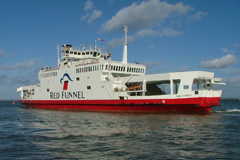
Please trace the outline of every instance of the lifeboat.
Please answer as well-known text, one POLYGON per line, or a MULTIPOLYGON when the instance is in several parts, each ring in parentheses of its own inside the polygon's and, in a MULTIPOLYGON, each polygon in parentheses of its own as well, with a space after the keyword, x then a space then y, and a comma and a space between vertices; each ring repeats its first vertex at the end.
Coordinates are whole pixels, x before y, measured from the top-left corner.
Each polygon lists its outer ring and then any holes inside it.
POLYGON ((139 86, 135 86, 127 88, 125 89, 127 90, 137 90, 143 87, 141 86, 143 85, 137 85, 139 86))

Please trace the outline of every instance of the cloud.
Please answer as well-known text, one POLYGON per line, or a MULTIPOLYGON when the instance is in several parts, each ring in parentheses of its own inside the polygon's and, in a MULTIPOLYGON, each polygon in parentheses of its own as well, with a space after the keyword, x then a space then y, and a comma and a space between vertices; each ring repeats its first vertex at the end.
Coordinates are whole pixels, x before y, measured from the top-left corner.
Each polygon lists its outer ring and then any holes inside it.
POLYGON ((3 66, 3 67, 0 68, 3 70, 9 70, 20 69, 29 68, 33 67, 36 63, 40 62, 42 60, 39 58, 35 59, 32 59, 28 61, 18 62, 17 64, 13 65, 8 63, 3 66))
POLYGON ((189 17, 189 20, 201 20, 203 16, 209 15, 208 14, 208 12, 197 12, 197 13, 189 17))
POLYGON ((229 54, 233 54, 237 52, 236 51, 227 49, 225 48, 221 48, 220 50, 224 52, 229 54))
POLYGON ((91 10, 93 7, 93 3, 89 0, 84 4, 84 11, 91 10))
POLYGON ((5 52, 3 51, 1 47, 0 48, 0 58, 4 56, 5 52))
POLYGON ((154 36, 158 33, 157 32, 152 30, 153 29, 144 29, 139 31, 134 35, 138 38, 143 38, 147 36, 154 36))
POLYGON ((88 18, 89 16, 89 14, 85 14, 87 15, 81 17, 81 20, 84 20, 88 18))
POLYGON ((238 69, 236 70, 231 73, 233 75, 240 74, 240 70, 238 69))
POLYGON ((215 87, 220 87, 218 88, 223 90, 223 96, 226 97, 238 97, 240 94, 240 89, 239 91, 240 85, 239 80, 240 82, 240 76, 234 76, 232 77, 227 77, 222 79, 222 82, 226 83, 226 85, 218 85, 215 87))
POLYGON ((158 0, 151 0, 147 1, 143 1, 141 4, 134 2, 131 6, 122 8, 121 10, 117 12, 115 16, 114 16, 109 20, 105 22, 102 26, 102 30, 105 31, 113 31, 117 30, 125 25, 128 25, 132 30, 137 29, 143 29, 150 28, 156 25, 158 22, 163 21, 171 15, 179 15, 184 14, 193 9, 193 8, 187 5, 183 5, 181 2, 176 4, 169 4, 166 2, 161 2, 158 0))
POLYGON ((174 29, 169 28, 167 29, 165 29, 160 35, 160 37, 166 36, 167 37, 175 37, 181 35, 183 35, 183 32, 177 31, 172 30, 174 29))
MULTIPOLYGON (((125 40, 124 36, 123 38, 119 39, 113 39, 110 41, 108 43, 105 48, 111 49, 119 46, 123 46, 123 44, 125 40)), ((128 41, 129 42, 133 42, 134 40, 135 39, 131 36, 129 36, 127 37, 128 41)))
POLYGON ((4 84, 8 81, 9 77, 8 74, 0 74, 0 78, 1 76, 0 80, 0 84, 4 84))
POLYGON ((12 85, 16 84, 23 85, 27 85, 39 83, 39 80, 37 80, 37 77, 34 77, 23 75, 13 77, 9 77, 9 75, 7 74, 3 74, 1 75, 0 75, 2 78, 0 80, 0 85, 12 85))
POLYGON ((232 47, 240 47, 240 44, 231 44, 232 47))
POLYGON ((102 11, 100 10, 94 10, 92 14, 91 16, 90 14, 88 21, 87 21, 89 25, 93 20, 94 20, 101 17, 102 15, 102 11))
POLYGON ((147 69, 151 69, 152 68, 159 65, 160 63, 156 61, 149 61, 144 64, 145 65, 147 69))
POLYGON ((143 38, 149 36, 155 36, 159 35, 161 37, 175 37, 181 35, 185 34, 184 33, 179 31, 174 31, 173 29, 169 28, 161 32, 158 32, 151 29, 145 29, 138 31, 135 35, 136 38, 143 38))
POLYGON ((184 66, 179 68, 175 71, 178 72, 182 72, 187 71, 187 68, 188 67, 184 66))
POLYGON ((227 84, 228 88, 229 86, 234 87, 240 87, 240 82, 239 84, 240 78, 240 76, 234 76, 236 77, 231 77, 223 78, 222 81, 227 84))
POLYGON ((94 21, 92 20, 94 20, 101 17, 103 13, 102 12, 101 10, 97 10, 91 11, 94 7, 94 4, 89 0, 84 4, 84 9, 87 13, 88 10, 89 12, 85 15, 80 18, 80 20, 84 21, 82 20, 87 20, 87 23, 90 24, 94 21))
POLYGON ((213 60, 202 61, 199 66, 203 67, 204 68, 226 68, 233 64, 237 62, 238 58, 231 54, 227 54, 229 55, 223 56, 223 57, 219 59, 217 58, 213 60))

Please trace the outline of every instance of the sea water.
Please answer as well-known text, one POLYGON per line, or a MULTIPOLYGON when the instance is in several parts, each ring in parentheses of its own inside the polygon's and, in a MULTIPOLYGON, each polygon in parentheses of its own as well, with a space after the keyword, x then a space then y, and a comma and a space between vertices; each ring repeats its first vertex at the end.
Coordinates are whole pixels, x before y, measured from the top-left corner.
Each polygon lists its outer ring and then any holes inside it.
POLYGON ((123 113, 107 113, 85 112, 75 112, 33 109, 23 107, 16 101, 14 105, 12 102, 0 102, 0 160, 19 159, 240 159, 240 101, 236 99, 234 100, 221 100, 221 107, 214 107, 209 114, 145 114, 123 113))

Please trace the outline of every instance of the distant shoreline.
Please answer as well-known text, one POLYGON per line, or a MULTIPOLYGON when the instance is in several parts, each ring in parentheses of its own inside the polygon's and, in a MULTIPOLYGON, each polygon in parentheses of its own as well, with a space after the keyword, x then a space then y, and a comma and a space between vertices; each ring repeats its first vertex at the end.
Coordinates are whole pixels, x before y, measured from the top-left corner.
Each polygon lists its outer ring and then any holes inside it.
POLYGON ((20 101, 15 99, 14 99, 12 100, 0 100, 0 102, 5 102, 16 101, 20 101))

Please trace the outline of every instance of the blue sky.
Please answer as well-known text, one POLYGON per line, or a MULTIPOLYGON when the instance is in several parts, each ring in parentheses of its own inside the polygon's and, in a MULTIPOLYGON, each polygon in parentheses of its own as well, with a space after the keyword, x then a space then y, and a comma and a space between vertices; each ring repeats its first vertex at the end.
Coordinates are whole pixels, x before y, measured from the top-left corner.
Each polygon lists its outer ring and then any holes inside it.
POLYGON ((147 74, 158 73, 164 73, 178 71, 192 71, 197 70, 215 72, 215 77, 221 77, 228 85, 217 87, 223 89, 223 97, 240 97, 240 5, 240 0, 213 0, 209 1, 205 0, 181 0, 183 1, 169 0, 165 1, 155 0, 133 1, 107 0, 103 1, 95 0, 70 0, 66 1, 60 0, 0 0, 0 7, 0 99, 18 99, 17 87, 38 83, 38 72, 41 67, 57 67, 57 61, 56 59, 57 55, 56 45, 69 44, 78 47, 81 45, 94 45, 94 38, 103 38, 104 42, 99 41, 98 44, 102 51, 110 51, 112 55, 112 59, 122 61, 124 31, 123 30, 124 25, 128 25, 129 29, 128 36, 128 62, 139 62, 147 66, 147 74))

